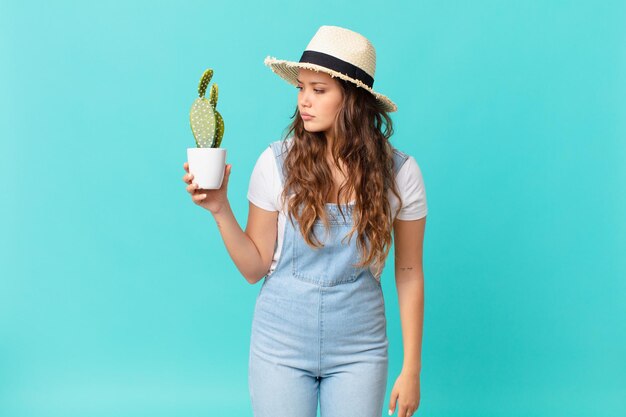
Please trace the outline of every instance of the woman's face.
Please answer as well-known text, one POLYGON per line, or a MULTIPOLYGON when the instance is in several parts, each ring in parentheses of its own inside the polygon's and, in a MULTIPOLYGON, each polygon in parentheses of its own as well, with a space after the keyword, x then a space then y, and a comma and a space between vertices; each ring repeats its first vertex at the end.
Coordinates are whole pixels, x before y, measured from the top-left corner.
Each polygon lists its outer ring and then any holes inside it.
POLYGON ((321 132, 328 133, 331 131, 336 115, 341 107, 343 96, 342 90, 338 81, 326 73, 300 68, 298 74, 298 108, 304 123, 304 128, 310 132, 321 132), (306 113, 313 117, 305 117, 306 113))

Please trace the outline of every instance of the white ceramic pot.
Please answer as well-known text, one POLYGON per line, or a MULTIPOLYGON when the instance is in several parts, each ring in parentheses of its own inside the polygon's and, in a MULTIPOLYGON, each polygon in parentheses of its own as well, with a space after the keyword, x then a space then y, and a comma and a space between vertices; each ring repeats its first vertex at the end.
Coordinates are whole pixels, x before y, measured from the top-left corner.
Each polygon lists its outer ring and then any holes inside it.
POLYGON ((187 148, 187 156, 189 167, 189 171, 194 177, 192 181, 198 184, 199 188, 204 189, 219 189, 222 184, 226 162, 226 149, 222 148, 199 148, 187 148))

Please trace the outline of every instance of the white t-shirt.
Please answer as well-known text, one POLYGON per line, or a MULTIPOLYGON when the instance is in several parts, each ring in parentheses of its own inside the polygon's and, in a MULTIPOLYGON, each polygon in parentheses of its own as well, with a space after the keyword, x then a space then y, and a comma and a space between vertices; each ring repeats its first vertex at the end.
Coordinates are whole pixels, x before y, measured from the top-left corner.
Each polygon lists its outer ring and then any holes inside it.
MULTIPOLYGON (((281 253, 284 229, 287 218, 286 211, 282 209, 281 204, 282 183, 279 175, 278 166, 272 149, 268 146, 260 155, 251 174, 247 196, 248 200, 258 207, 270 211, 278 211, 277 238, 273 260, 268 275, 274 271, 281 253)), ((396 174, 396 185, 404 204, 395 219, 404 220, 414 220, 424 218, 427 214, 427 205, 425 187, 421 171, 415 159, 411 155, 396 174)), ((393 216, 397 210, 399 202, 393 192, 389 191, 388 196, 393 216)), ((384 265, 377 271, 371 266, 372 275, 379 281, 384 265)))

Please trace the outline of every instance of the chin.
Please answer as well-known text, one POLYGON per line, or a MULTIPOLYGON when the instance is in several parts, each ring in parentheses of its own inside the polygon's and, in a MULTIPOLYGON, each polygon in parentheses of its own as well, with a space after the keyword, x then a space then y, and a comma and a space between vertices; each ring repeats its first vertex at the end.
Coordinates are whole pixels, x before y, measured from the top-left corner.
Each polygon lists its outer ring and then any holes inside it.
POLYGON ((318 128, 310 127, 308 127, 307 129, 306 124, 302 127, 307 131, 313 133, 319 132, 322 131, 322 130, 318 128))

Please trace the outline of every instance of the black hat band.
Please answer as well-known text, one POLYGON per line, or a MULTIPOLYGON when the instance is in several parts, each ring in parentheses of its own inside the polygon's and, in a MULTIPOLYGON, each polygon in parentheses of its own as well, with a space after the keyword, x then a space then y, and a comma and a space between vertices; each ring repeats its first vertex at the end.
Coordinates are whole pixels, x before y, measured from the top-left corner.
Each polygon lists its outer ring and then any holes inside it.
POLYGON ((331 55, 316 51, 305 50, 302 55, 299 62, 304 63, 309 63, 319 65, 346 75, 352 78, 359 80, 371 88, 372 88, 374 80, 371 76, 360 68, 352 64, 335 57, 331 55))

